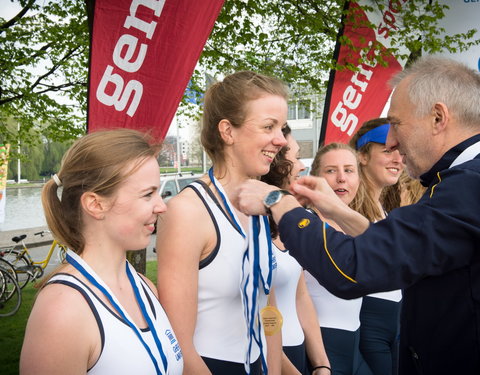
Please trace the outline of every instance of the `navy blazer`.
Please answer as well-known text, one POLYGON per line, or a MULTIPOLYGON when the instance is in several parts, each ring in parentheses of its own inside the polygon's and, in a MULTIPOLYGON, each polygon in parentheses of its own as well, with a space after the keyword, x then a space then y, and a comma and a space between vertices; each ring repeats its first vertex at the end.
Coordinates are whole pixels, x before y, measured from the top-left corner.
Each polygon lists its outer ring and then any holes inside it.
POLYGON ((461 143, 447 152, 433 167, 430 171, 421 176, 421 181, 428 189, 418 203, 391 211, 386 219, 373 224, 360 236, 352 237, 325 226, 319 218, 302 208, 297 208, 285 214, 279 224, 280 237, 292 256, 324 286, 332 293, 342 298, 350 299, 376 292, 403 289, 400 346, 400 375, 480 374, 480 154, 471 160, 457 166, 449 168, 454 159, 465 149, 480 140, 480 134, 461 143))

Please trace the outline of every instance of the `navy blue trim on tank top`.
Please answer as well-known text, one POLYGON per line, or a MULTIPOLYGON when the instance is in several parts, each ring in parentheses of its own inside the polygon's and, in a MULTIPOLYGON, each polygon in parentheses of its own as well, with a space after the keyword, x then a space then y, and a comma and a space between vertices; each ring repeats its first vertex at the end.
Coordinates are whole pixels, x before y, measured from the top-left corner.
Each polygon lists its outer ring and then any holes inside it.
POLYGON ((122 306, 116 302, 115 297, 109 292, 108 288, 101 279, 97 280, 98 276, 94 276, 94 271, 90 269, 90 271, 88 270, 89 266, 79 255, 69 250, 66 255, 66 260, 86 278, 91 283, 102 292, 116 310, 128 324, 144 347, 151 359, 157 374, 164 374, 168 373, 168 362, 162 347, 158 334, 148 313, 137 286, 128 262, 125 262, 127 276, 133 289, 135 297, 144 318, 150 328, 153 337, 162 361, 164 371, 162 373, 157 360, 153 354, 151 349, 145 341, 136 325, 131 321, 128 318, 122 306))
MULTIPOLYGON (((146 288, 149 286, 143 285, 144 283, 143 277, 139 275, 140 278, 142 282, 142 285, 141 285, 148 302, 151 310, 155 319, 157 319, 157 317, 156 310, 155 310, 153 302, 146 288)), ((151 291, 151 289, 149 288, 147 289, 151 291)))
POLYGON ((232 226, 233 227, 237 230, 237 232, 243 236, 241 229, 235 222, 233 216, 231 216, 221 204, 216 196, 210 188, 204 181, 200 180, 199 180, 195 183, 199 183, 205 190, 210 197, 232 226))
MULTIPOLYGON (((96 321, 98 326, 101 339, 101 349, 97 359, 91 367, 87 369, 87 372, 91 370, 98 362, 103 352, 105 344, 105 333, 102 321, 101 322, 100 316, 93 302, 90 297, 85 290, 81 287, 75 284, 70 281, 64 280, 53 280, 45 285, 56 284, 61 284, 72 288, 78 291, 84 298, 89 306, 96 321)), ((95 295, 95 296, 101 303, 107 307, 91 290, 89 287, 80 280, 74 276, 66 273, 62 273, 58 275, 67 275, 72 277, 78 281, 91 292, 95 295)))
MULTIPOLYGON (((215 230, 217 238, 216 244, 213 250, 208 254, 206 258, 200 260, 199 265, 199 269, 202 269, 210 264, 215 258, 220 248, 221 242, 221 238, 219 229, 217 221, 216 221, 213 213, 201 193, 196 186, 192 185, 188 185, 187 187, 191 188, 198 196, 203 203, 209 214, 212 220, 215 230)), ((202 185, 204 188, 206 187, 202 185)))

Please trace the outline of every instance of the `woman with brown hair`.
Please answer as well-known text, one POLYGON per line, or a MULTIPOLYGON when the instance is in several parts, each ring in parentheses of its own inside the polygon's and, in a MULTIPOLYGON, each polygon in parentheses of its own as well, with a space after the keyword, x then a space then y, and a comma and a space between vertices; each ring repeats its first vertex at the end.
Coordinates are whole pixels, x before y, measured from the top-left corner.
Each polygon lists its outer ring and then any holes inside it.
MULTIPOLYGON (((347 300, 335 296, 319 283, 309 272, 305 271, 305 278, 309 292, 315 306, 325 348, 332 367, 332 375, 371 375, 371 372, 361 355, 359 350, 360 328, 359 316, 362 303, 362 298, 347 300)), ((358 159, 355 150, 345 144, 339 143, 331 143, 318 150, 312 164, 311 175, 324 177, 335 194, 345 205, 349 205, 356 197, 360 183, 358 159)), ((325 219, 317 210, 311 209, 329 226, 341 231, 337 223, 325 219)))
POLYGON ((422 196, 425 193, 426 189, 420 182, 420 180, 411 178, 405 170, 400 177, 399 181, 400 187, 400 206, 404 206, 413 204, 417 202, 422 196))
MULTIPOLYGON (((294 258, 289 255, 278 235, 277 225, 270 217, 270 224, 277 266, 277 270, 274 284, 277 306, 283 316, 282 335, 282 343, 284 355, 282 357, 282 374, 309 374, 312 368, 315 375, 331 374, 330 365, 325 351, 314 305, 308 292, 302 268, 294 258)), ((272 165, 269 173, 261 177, 261 181, 287 190, 305 168, 299 157, 299 146, 291 133, 289 125, 282 129, 288 144, 278 154, 272 165)))
POLYGON ((160 146, 152 143, 148 137, 136 131, 123 129, 97 132, 85 136, 76 141, 64 156, 60 170, 43 188, 42 201, 48 225, 55 239, 68 246, 67 263, 52 276, 38 294, 27 325, 20 361, 20 374, 181 374, 183 367, 182 355, 169 321, 157 298, 155 287, 148 279, 136 272, 126 259, 126 251, 144 249, 149 243, 158 214, 165 211, 166 207, 158 193, 160 181, 159 167, 156 158, 160 146))
MULTIPOLYGON (((390 126, 387 118, 377 118, 365 122, 350 141, 350 145, 357 150, 360 166, 361 185, 359 194, 353 201, 350 206, 372 222, 383 220, 391 210, 400 206, 400 185, 399 180, 404 168, 399 152, 387 150, 385 146, 387 136, 390 126)), ((360 344, 360 350, 375 375, 390 375, 396 373, 398 351, 399 317, 402 294, 400 290, 376 293, 364 297, 360 314, 361 327, 360 344)))
MULTIPOLYGON (((236 209, 237 187, 243 182, 266 174, 280 149, 287 143, 281 131, 287 120, 287 89, 279 80, 252 72, 233 73, 211 86, 205 96, 201 141, 213 164, 208 174, 190 185, 168 202, 168 211, 159 218, 157 235, 158 281, 159 296, 171 320, 182 348, 185 364, 185 374, 260 374, 262 366, 266 371, 265 342, 259 323, 259 309, 266 305, 273 275, 271 240, 264 225, 266 217, 250 218, 236 209), (256 255, 252 252, 257 244, 261 248, 256 255)), ((275 352, 269 344, 268 356, 275 352)), ((278 341, 278 356, 281 347, 278 341)))

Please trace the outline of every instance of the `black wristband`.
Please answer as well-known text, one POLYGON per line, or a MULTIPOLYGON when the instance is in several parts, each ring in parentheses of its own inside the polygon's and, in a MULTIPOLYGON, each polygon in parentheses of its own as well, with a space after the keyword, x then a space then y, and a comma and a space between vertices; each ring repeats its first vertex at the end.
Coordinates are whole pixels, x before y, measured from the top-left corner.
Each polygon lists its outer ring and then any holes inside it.
POLYGON ((330 367, 322 365, 323 366, 317 366, 312 369, 312 374, 315 370, 325 368, 329 370, 331 374, 332 371, 330 367))

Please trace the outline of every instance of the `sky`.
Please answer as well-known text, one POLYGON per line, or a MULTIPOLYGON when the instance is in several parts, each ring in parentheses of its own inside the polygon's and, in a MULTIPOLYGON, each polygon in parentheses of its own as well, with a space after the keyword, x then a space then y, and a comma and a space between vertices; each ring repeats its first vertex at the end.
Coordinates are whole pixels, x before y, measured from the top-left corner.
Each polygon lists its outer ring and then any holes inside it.
POLYGON ((0 13, 1 17, 5 19, 9 19, 16 15, 21 9, 21 8, 17 3, 13 3, 9 0, 0 0, 0 13))

